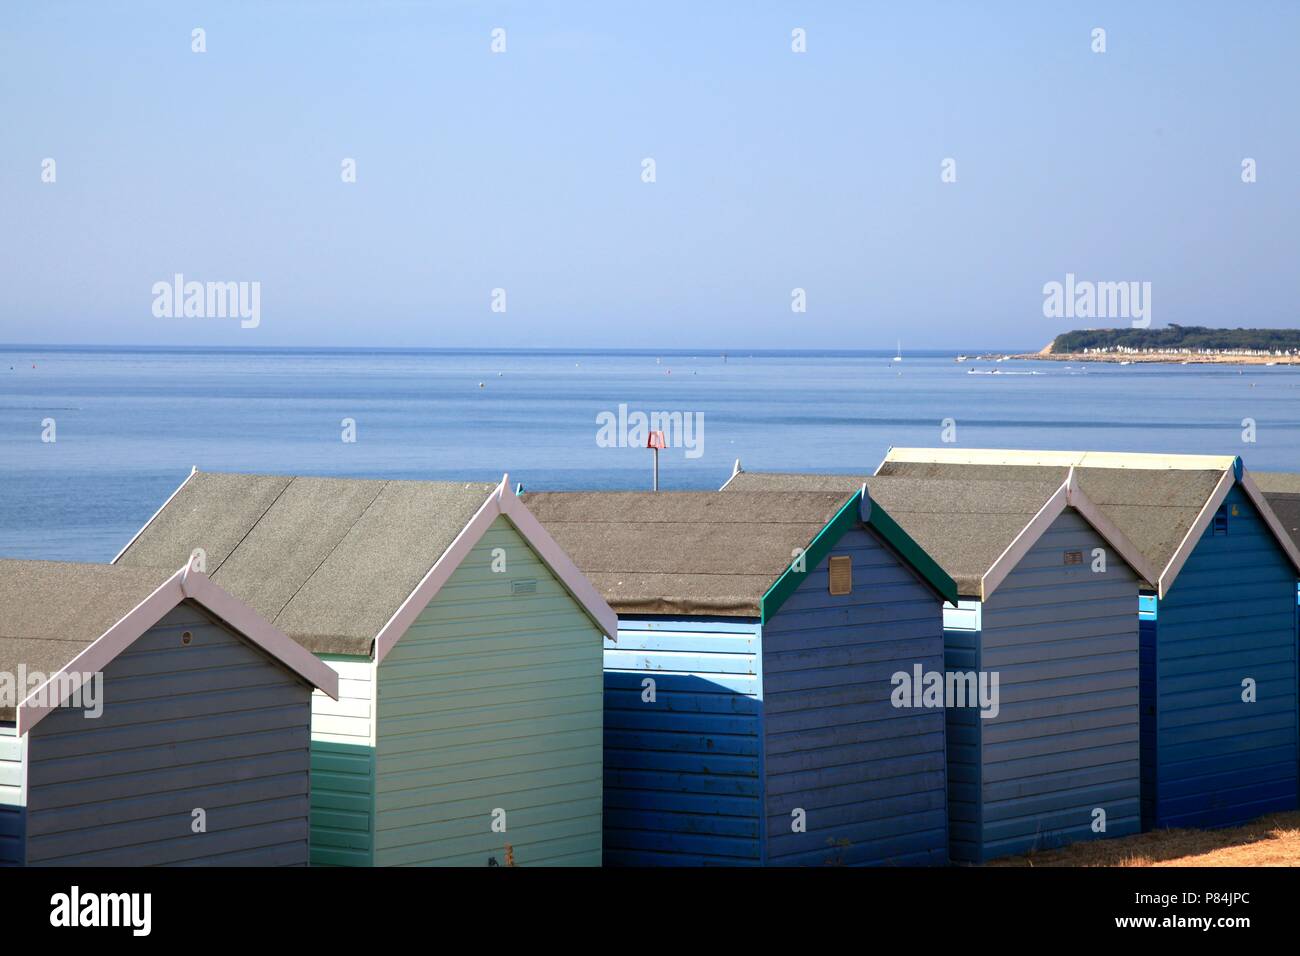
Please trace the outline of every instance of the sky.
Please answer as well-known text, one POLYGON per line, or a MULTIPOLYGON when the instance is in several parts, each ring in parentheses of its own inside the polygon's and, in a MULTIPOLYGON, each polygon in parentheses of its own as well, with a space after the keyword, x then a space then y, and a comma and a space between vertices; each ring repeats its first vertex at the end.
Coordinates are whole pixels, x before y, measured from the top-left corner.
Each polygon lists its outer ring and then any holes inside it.
POLYGON ((1152 325, 1296 326, 1300 135, 1294 98, 1300 87, 1300 3, 920 2, 346 2, 84 2, 13 0, 0 9, 0 342, 32 344, 354 347, 855 348, 1040 347, 1068 328, 1128 323, 1045 317, 1043 284, 1066 279, 1150 282, 1152 325), (185 281, 259 283, 257 326, 226 317, 159 317, 155 283, 185 281), (1245 158, 1255 160, 1256 182, 1241 181, 1245 158), (804 30, 807 52, 793 52, 793 30, 804 30), (1094 29, 1105 29, 1105 52, 1094 52, 1094 29), (793 312, 794 289, 802 289, 807 311, 793 312), (344 182, 344 161, 355 160, 356 182, 344 182))

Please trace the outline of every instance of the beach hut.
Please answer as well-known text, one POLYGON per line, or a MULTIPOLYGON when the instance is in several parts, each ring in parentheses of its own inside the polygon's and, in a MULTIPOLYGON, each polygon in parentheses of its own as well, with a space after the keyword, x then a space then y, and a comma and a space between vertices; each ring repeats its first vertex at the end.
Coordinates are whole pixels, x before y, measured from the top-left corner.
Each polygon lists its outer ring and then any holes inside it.
MULTIPOLYGON (((960 597, 944 610, 950 853, 954 861, 976 862, 1085 839, 1130 835, 1140 827, 1139 734, 1139 640, 1135 608, 1146 561, 1068 476, 1065 481, 957 480, 866 478, 870 495, 954 579, 960 597)), ((861 477, 746 473, 738 467, 723 496, 764 489, 852 487, 861 477)))
POLYGON ((337 694, 335 672, 203 575, 187 567, 172 571, 51 562, 0 560, 0 865, 117 866, 201 865, 284 866, 307 865, 311 693, 337 694))
POLYGON ((341 678, 338 702, 315 696, 312 720, 312 863, 326 865, 598 865, 601 852, 601 636, 617 634, 615 615, 501 479, 499 485, 228 474, 194 472, 115 560, 120 566, 163 566, 196 554, 214 580, 328 662, 341 678))
POLYGON ((1300 474, 1285 472, 1262 472, 1254 471, 1251 475, 1283 528, 1291 538, 1293 543, 1300 547, 1300 474))
POLYGON ((926 707, 911 698, 896 706, 894 676, 942 670, 941 601, 956 596, 952 580, 860 489, 852 493, 720 495, 715 492, 529 494, 524 500, 619 614, 618 642, 605 642, 605 862, 609 865, 712 865, 933 864, 946 862, 944 719, 941 705, 926 707))
POLYGON ((878 470, 881 475, 929 476, 946 480, 1058 477, 1070 472, 1103 514, 1140 548, 1150 567, 1142 594, 1143 823, 1147 827, 1209 827, 1242 823, 1269 812, 1293 809, 1297 804, 1297 651, 1296 586, 1300 552, 1238 456, 1220 456, 941 449, 892 449, 878 470))

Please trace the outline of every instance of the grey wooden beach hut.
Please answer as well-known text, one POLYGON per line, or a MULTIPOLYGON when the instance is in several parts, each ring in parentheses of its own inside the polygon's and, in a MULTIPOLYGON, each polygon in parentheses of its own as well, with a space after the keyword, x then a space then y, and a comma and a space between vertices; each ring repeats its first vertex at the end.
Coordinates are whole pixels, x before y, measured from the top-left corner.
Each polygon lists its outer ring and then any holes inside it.
POLYGON ((1138 585, 1149 569, 1140 552, 1090 501, 1070 475, 1065 481, 956 480, 746 473, 737 468, 724 492, 793 489, 846 489, 866 483, 871 496, 955 580, 961 600, 944 611, 945 671, 998 682, 995 707, 949 706, 947 713, 949 849, 954 860, 975 862, 1080 840, 1133 834, 1140 829, 1138 585))
POLYGON ((327 666, 200 573, 51 562, 0 560, 0 864, 114 866, 199 865, 279 866, 308 864, 310 700, 313 689, 336 696, 337 677, 327 666))

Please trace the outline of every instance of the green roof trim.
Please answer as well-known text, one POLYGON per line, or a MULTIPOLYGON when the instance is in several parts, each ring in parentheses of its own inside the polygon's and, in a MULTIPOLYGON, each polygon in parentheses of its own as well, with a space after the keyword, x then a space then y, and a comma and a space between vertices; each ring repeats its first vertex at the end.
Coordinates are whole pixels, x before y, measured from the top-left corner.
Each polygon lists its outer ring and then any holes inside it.
POLYGON ((809 570, 816 568, 845 534, 860 523, 873 531, 939 595, 954 606, 959 600, 955 581, 877 504, 869 500, 863 509, 863 493, 860 489, 842 507, 819 533, 801 555, 802 570, 796 569, 794 561, 761 598, 761 621, 766 624, 804 581, 809 570), (865 519, 861 513, 867 511, 865 519))
POLYGON ((928 552, 923 549, 883 508, 874 502, 870 502, 870 515, 865 524, 872 529, 927 583, 944 599, 954 605, 958 605, 959 595, 956 583, 928 552))

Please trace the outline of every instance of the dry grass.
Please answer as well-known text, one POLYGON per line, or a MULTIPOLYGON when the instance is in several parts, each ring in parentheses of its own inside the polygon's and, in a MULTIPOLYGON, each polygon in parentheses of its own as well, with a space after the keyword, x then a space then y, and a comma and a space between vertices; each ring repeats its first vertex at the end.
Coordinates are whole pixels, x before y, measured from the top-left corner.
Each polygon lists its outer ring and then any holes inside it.
POLYGON ((1208 866, 1300 866, 1300 811, 1265 816, 1241 827, 1212 830, 1179 829, 1156 831, 1125 838, 1096 840, 1053 850, 1036 852, 993 862, 989 866, 1208 866))

